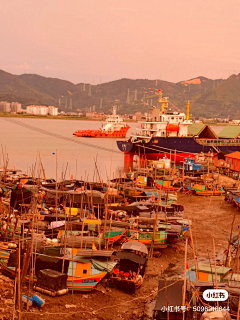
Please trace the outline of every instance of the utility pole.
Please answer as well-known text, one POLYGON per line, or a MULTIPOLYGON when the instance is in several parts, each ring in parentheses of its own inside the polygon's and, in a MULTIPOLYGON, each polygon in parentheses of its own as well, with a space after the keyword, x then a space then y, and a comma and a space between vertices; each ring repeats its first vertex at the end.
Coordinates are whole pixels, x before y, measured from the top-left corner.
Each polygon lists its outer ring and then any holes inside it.
POLYGON ((137 101, 137 89, 135 89, 134 100, 137 101))
POLYGON ((126 102, 129 104, 130 102, 130 89, 128 89, 127 98, 126 102))

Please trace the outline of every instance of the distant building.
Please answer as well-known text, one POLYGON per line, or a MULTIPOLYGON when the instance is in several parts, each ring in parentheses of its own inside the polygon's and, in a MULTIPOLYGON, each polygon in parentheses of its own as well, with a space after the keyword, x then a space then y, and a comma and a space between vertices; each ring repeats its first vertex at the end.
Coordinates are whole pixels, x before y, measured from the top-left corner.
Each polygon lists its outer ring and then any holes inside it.
POLYGON ((29 106, 27 106, 26 111, 27 114, 38 115, 54 115, 54 116, 58 115, 58 108, 53 106, 47 107, 48 106, 31 105, 29 106))
POLYGON ((9 102, 4 101, 0 101, 0 112, 10 112, 11 111, 10 104, 9 102))
POLYGON ((15 112, 18 113, 22 111, 21 104, 22 103, 15 102, 11 102, 10 106, 11 112, 15 112))
POLYGON ((103 114, 100 114, 96 112, 86 112, 86 117, 89 118, 102 119, 103 118, 103 114))
POLYGON ((54 106, 50 106, 49 105, 48 110, 49 115, 56 116, 58 115, 58 108, 54 106))
POLYGON ((141 112, 136 112, 135 114, 136 120, 142 120, 142 116, 141 112))

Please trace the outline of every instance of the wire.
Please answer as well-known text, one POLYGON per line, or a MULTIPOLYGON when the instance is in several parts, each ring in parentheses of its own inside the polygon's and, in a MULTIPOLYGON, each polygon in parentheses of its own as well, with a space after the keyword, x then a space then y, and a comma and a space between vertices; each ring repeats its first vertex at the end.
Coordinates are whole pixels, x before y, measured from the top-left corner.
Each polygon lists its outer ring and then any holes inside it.
POLYGON ((6 118, 1 118, 11 123, 21 126, 30 130, 34 131, 50 136, 67 141, 74 143, 75 143, 89 147, 90 147, 102 150, 108 152, 118 153, 120 152, 119 150, 115 150, 101 146, 86 142, 83 141, 78 138, 75 139, 66 137, 47 130, 36 127, 22 122, 17 120, 6 118))

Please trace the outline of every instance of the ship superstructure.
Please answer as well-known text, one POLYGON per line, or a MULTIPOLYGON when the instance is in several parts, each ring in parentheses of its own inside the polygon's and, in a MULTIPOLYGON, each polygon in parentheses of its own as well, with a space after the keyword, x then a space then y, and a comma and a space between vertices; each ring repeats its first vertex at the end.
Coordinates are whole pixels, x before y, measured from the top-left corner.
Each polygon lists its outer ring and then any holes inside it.
POLYGON ((73 135, 80 137, 96 137, 94 138, 101 137, 110 137, 115 138, 120 137, 124 138, 126 136, 127 132, 130 128, 128 124, 124 123, 122 117, 119 115, 117 115, 117 111, 116 106, 113 106, 113 111, 112 115, 109 115, 106 120, 104 125, 98 130, 78 130, 73 133, 73 135))
POLYGON ((161 106, 161 109, 154 107, 151 108, 145 122, 139 122, 140 126, 137 130, 136 135, 132 138, 139 138, 166 137, 171 137, 178 136, 184 137, 188 135, 188 127, 193 121, 189 119, 190 117, 189 113, 190 107, 190 102, 188 102, 187 107, 187 116, 185 113, 173 112, 167 112, 168 106, 168 98, 163 98, 162 90, 159 90, 159 97, 158 102, 161 106))
POLYGON ((128 141, 116 141, 120 151, 124 152, 124 156, 126 167, 132 167, 133 157, 138 157, 139 161, 154 160, 158 160, 164 157, 180 162, 184 161, 184 157, 191 158, 200 153, 207 154, 211 153, 213 155, 220 152, 231 151, 240 151, 240 134, 234 139, 221 139, 208 125, 201 123, 194 123, 190 118, 190 102, 187 102, 187 113, 167 111, 169 100, 163 97, 162 90, 159 90, 159 95, 158 104, 161 108, 152 107, 149 112, 145 121, 140 122, 135 135, 132 135, 128 141))

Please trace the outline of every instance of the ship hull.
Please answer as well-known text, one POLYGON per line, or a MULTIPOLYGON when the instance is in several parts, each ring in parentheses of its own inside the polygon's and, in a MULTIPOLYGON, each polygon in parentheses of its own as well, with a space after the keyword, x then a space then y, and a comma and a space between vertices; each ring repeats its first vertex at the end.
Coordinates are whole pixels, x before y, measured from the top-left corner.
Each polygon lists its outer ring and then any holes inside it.
POLYGON ((150 160, 157 160, 165 156, 169 157, 170 153, 173 161, 176 157, 176 162, 183 162, 185 157, 193 157, 197 154, 202 153, 206 154, 210 152, 216 155, 217 151, 223 152, 228 151, 234 152, 235 151, 240 151, 240 145, 223 145, 219 146, 216 150, 213 146, 209 146, 203 145, 197 142, 194 138, 190 137, 160 137, 156 138, 152 138, 149 142, 142 142, 144 141, 134 143, 129 141, 117 141, 117 145, 120 151, 124 152, 126 159, 130 160, 135 155, 137 155, 143 159, 150 160))
POLYGON ((72 134, 78 137, 98 138, 125 138, 128 131, 130 127, 128 125, 127 127, 123 127, 119 130, 110 131, 96 130, 77 130, 72 134))

